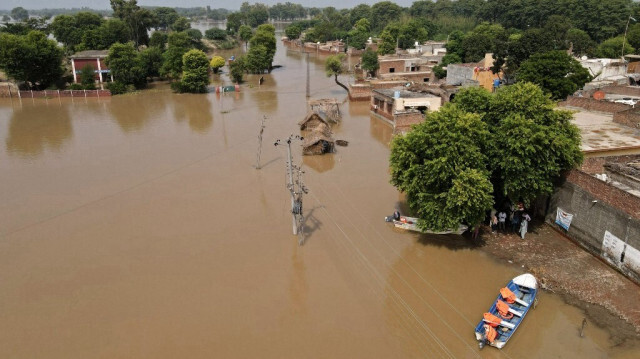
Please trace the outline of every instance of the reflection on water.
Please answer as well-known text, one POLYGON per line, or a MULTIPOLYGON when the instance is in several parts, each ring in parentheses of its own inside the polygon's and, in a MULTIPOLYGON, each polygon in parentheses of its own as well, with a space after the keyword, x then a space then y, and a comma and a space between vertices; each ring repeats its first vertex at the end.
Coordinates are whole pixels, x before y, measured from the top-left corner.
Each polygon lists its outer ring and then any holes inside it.
POLYGON ((199 133, 206 133, 213 124, 213 117, 210 102, 207 95, 199 94, 182 94, 173 97, 173 112, 175 120, 179 122, 182 121, 187 120, 191 129, 199 133))
POLYGON ((373 138, 374 138, 378 141, 388 147, 393 136, 393 128, 389 124, 378 118, 372 115, 370 117, 370 132, 373 138))
POLYGON ((60 104, 45 105, 41 102, 36 105, 26 104, 14 109, 11 118, 7 137, 5 142, 8 153, 26 157, 36 157, 42 154, 45 149, 56 152, 60 151, 64 143, 68 141, 73 135, 73 130, 67 104, 60 104))
POLYGON ((115 96, 112 99, 112 104, 109 109, 116 122, 124 132, 134 132, 142 130, 148 121, 152 119, 164 118, 165 107, 167 101, 173 101, 172 94, 167 90, 154 90, 149 92, 145 92, 138 94, 130 94, 115 96))
POLYGON ((319 173, 325 172, 330 170, 334 168, 335 162, 335 154, 326 154, 322 155, 311 155, 303 156, 302 158, 304 166, 310 168, 319 173))

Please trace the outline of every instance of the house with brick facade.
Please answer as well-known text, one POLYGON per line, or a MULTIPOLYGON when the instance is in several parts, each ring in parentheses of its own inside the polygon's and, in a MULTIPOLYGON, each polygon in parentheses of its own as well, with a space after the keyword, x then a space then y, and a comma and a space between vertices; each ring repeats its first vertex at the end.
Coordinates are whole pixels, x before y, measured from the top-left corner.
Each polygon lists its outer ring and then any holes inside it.
POLYGON ((432 69, 435 64, 429 62, 424 58, 413 56, 389 55, 378 58, 380 67, 377 73, 377 77, 382 80, 390 80, 394 79, 399 80, 404 80, 410 82, 429 82, 434 80, 432 69))
POLYGON ((427 93, 414 92, 401 88, 395 88, 391 89, 376 89, 372 90, 370 106, 371 112, 378 117, 393 126, 395 132, 401 132, 409 130, 411 125, 423 122, 426 111, 435 111, 439 110, 442 101, 440 97, 427 93))
POLYGON ((100 84, 114 80, 109 69, 104 62, 108 55, 108 50, 88 50, 79 52, 71 56, 72 74, 73 72, 74 83, 78 83, 81 82, 79 75, 83 67, 89 65, 94 68, 95 76, 96 81, 100 84))

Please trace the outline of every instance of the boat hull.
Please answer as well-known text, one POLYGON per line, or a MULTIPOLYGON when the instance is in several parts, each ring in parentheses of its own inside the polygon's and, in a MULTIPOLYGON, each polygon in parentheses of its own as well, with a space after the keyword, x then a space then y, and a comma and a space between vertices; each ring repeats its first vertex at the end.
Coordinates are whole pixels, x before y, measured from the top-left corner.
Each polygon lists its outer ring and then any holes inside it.
POLYGON ((510 318, 501 317, 498 312, 496 304, 498 300, 506 301, 500 293, 487 313, 489 313, 500 318, 501 322, 496 328, 497 336, 493 342, 489 342, 486 337, 484 326, 487 322, 484 318, 479 322, 475 329, 475 335, 481 347, 488 344, 499 349, 503 348, 522 322, 527 313, 534 305, 538 289, 536 278, 531 274, 527 273, 516 277, 505 286, 516 295, 516 302, 509 304, 510 312, 514 315, 510 318))

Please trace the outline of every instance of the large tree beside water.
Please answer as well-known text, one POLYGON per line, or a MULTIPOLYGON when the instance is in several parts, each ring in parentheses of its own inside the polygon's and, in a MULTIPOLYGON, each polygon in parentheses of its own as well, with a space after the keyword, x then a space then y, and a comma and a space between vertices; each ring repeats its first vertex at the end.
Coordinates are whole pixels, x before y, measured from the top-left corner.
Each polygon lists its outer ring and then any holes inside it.
POLYGON ((63 73, 62 64, 62 59, 63 55, 62 50, 55 41, 48 39, 45 33, 33 30, 26 35, 17 35, 0 33, 0 68, 11 78, 19 82, 23 82, 30 88, 36 90, 45 89, 60 79, 63 73))
POLYGON ((425 122, 417 125, 407 134, 395 137, 392 142, 390 159, 391 183, 406 194, 409 206, 421 219, 418 224, 423 229, 442 230, 455 227, 461 222, 476 226, 484 217, 485 213, 496 202, 504 198, 529 202, 540 196, 552 193, 555 184, 564 171, 574 168, 582 162, 580 132, 570 121, 572 117, 571 112, 554 109, 555 103, 536 85, 529 83, 520 83, 504 88, 493 94, 481 88, 471 88, 460 91, 453 102, 444 106, 437 112, 427 114, 425 122))

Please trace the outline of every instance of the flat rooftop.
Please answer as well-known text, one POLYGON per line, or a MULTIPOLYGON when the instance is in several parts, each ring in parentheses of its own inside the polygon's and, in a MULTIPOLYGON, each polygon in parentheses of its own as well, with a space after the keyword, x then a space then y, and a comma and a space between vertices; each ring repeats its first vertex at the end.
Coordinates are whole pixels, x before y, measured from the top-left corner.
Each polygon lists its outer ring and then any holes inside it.
POLYGON ((373 91, 385 96, 393 98, 396 91, 400 93, 400 98, 417 98, 434 97, 438 97, 431 94, 420 92, 408 91, 404 89, 396 88, 389 89, 374 89, 373 91))
POLYGON ((611 114, 583 111, 579 111, 574 114, 573 123, 579 128, 582 136, 582 143, 581 148, 586 157, 591 157, 607 155, 640 154, 640 131, 614 122, 611 114))

